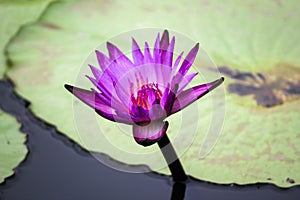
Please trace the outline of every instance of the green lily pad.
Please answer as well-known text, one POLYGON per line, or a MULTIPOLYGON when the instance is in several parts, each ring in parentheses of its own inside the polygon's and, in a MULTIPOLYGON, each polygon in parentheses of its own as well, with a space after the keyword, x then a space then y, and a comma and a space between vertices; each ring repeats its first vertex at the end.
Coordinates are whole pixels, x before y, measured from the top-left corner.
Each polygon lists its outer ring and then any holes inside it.
POLYGON ((19 165, 19 163, 23 161, 28 151, 25 144, 24 144, 26 140, 26 135, 22 133, 18 130, 19 125, 15 119, 11 116, 1 111, 0 112, 0 122, 1 120, 0 129, 0 183, 2 183, 6 177, 12 176, 14 172, 13 169, 19 165))
MULTIPOLYGON (((298 55, 300 51, 299 39, 300 31, 299 9, 300 5, 297 1, 228 1, 224 3, 217 1, 193 1, 182 3, 178 1, 158 1, 153 2, 133 1, 129 3, 121 0, 111 1, 78 0, 74 1, 59 2, 52 5, 38 23, 25 27, 18 36, 10 44, 8 50, 9 56, 14 66, 8 70, 8 75, 16 82, 16 91, 32 102, 31 108, 38 116, 55 125, 62 132, 85 148, 110 154, 114 159, 125 159, 128 164, 148 164, 153 169, 157 168, 147 162, 147 158, 135 160, 131 155, 135 152, 141 153, 149 153, 157 151, 157 147, 143 148, 134 143, 133 137, 121 133, 130 131, 130 127, 120 126, 97 117, 97 122, 108 140, 121 148, 110 152, 96 131, 100 128, 83 119, 90 119, 90 115, 94 115, 91 109, 82 112, 84 127, 90 139, 86 140, 78 135, 74 121, 71 96, 63 88, 63 83, 74 83, 82 63, 98 44, 123 31, 145 27, 158 27, 172 29, 183 33, 201 42, 218 66, 224 66, 246 72, 271 74, 269 82, 276 88, 281 76, 288 77, 292 75, 292 80, 284 79, 284 81, 298 82, 300 59, 298 55), (119 153, 122 149, 128 152, 128 157, 118 158, 119 153)), ((211 107, 211 98, 205 97, 195 104, 201 114, 201 119, 198 125, 198 134, 188 151, 183 153, 181 160, 187 173, 196 178, 217 183, 230 183, 245 184, 261 182, 274 184, 281 187, 289 187, 300 183, 300 162, 299 105, 300 101, 297 94, 291 98, 284 98, 282 103, 268 108, 257 104, 254 96, 261 95, 256 93, 241 96, 229 90, 231 84, 236 84, 237 80, 228 75, 225 81, 226 91, 226 118, 223 124, 223 133, 213 151, 204 158, 198 154, 212 119, 211 112, 222 108, 219 101, 215 107, 211 107)), ((179 113, 170 118, 169 134, 174 144, 178 144, 174 139, 182 119, 186 128, 184 134, 193 131, 195 113, 191 110, 186 110, 192 116, 186 119, 179 113)), ((189 145, 190 135, 179 142, 183 145, 189 145)), ((246 81, 242 85, 257 85, 255 80, 246 81)), ((201 66, 200 59, 194 66, 201 66)), ((207 70, 202 67, 198 69, 202 72, 207 70)), ((169 173, 166 168, 159 171, 169 173)), ((75 101, 75 105, 84 105, 75 101)), ((196 80, 195 84, 204 81, 196 80)), ((162 157, 157 158, 161 163, 162 157)), ((265 85, 261 83, 257 87, 265 85)))
POLYGON ((5 72, 6 60, 4 53, 5 47, 11 38, 13 36, 14 36, 22 25, 32 22, 38 19, 40 15, 52 0, 38 0, 33 1, 21 0, 16 1, 8 0, 0 0, 0 16, 1 20, 0 29, 1 40, 0 41, 0 52, 1 50, 0 59, 0 78, 2 78, 5 72))

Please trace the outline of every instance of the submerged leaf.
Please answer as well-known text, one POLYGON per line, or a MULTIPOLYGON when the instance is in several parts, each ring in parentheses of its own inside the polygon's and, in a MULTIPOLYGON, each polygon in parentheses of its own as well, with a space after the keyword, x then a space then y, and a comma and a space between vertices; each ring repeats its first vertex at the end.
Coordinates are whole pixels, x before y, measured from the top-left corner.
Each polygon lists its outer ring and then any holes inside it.
POLYGON ((19 165, 19 163, 23 161, 28 151, 25 145, 26 136, 18 130, 19 125, 13 117, 1 111, 0 112, 0 122, 1 120, 0 127, 0 183, 2 183, 6 177, 12 176, 14 172, 13 169, 19 165))

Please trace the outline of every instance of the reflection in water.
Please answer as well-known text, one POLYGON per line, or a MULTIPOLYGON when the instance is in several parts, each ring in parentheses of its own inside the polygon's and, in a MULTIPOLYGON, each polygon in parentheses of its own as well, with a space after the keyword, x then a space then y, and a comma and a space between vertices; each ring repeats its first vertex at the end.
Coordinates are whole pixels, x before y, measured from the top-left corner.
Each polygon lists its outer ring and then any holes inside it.
POLYGON ((171 197, 171 200, 183 200, 185 195, 186 185, 185 183, 179 182, 175 182, 173 185, 171 197))

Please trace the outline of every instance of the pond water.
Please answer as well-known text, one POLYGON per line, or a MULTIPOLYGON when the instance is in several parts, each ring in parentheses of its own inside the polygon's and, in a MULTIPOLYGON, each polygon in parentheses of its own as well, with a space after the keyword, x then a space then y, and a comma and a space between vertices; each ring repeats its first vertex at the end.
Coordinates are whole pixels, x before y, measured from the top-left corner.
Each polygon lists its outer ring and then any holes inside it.
POLYGON ((27 146, 29 149, 29 154, 26 159, 17 167, 15 175, 7 179, 4 183, 0 184, 0 200, 19 200, 17 199, 30 200, 40 199, 47 200, 72 200, 126 199, 187 199, 185 200, 203 199, 207 200, 214 199, 252 199, 267 199, 278 200, 285 199, 294 200, 299 199, 300 193, 300 187, 295 187, 288 189, 280 189, 272 185, 266 184, 259 184, 243 186, 231 185, 220 185, 198 181, 191 179, 185 184, 173 184, 170 177, 160 175, 155 173, 139 174, 133 174, 121 172, 115 170, 107 167, 96 160, 87 152, 57 132, 55 127, 47 124, 33 115, 27 107, 29 103, 19 97, 14 93, 12 84, 8 81, 0 81, 0 107, 6 112, 15 116, 22 125, 21 130, 27 134, 27 146))

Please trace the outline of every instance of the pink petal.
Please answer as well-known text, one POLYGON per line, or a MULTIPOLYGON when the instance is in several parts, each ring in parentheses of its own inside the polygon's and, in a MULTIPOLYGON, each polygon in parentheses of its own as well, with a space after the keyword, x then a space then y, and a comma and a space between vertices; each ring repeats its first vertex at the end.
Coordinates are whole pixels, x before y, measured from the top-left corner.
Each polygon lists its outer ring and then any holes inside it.
MULTIPOLYGON (((111 107, 113 109, 117 111, 119 111, 119 113, 124 112, 124 113, 128 113, 129 112, 128 108, 117 99, 113 96, 115 95, 109 96, 105 95, 105 93, 100 93, 93 89, 91 89, 100 99, 101 100, 107 105, 111 107)), ((129 114, 126 115, 129 117, 129 114)))
POLYGON ((96 79, 98 83, 99 83, 104 86, 102 87, 105 88, 107 92, 111 96, 113 90, 114 92, 114 83, 116 82, 116 78, 111 75, 110 71, 106 70, 98 80, 96 79))
POLYGON ((160 101, 160 104, 162 107, 166 107, 165 106, 169 92, 170 92, 170 84, 168 84, 168 85, 163 92, 163 93, 162 97, 160 101))
POLYGON ((145 42, 144 55, 144 63, 153 63, 153 60, 151 55, 149 46, 147 42, 145 42))
POLYGON ((153 121, 146 125, 136 125, 138 124, 133 125, 133 133, 135 141, 139 144, 145 146, 149 146, 153 144, 159 140, 166 132, 168 127, 168 122, 158 121, 153 121))
POLYGON ((175 84, 173 89, 169 91, 169 93, 166 100, 164 107, 167 113, 171 113, 171 110, 173 106, 176 96, 178 89, 178 84, 175 84))
MULTIPOLYGON (((167 30, 164 30, 160 43, 160 48, 161 50, 165 50, 165 52, 168 48, 169 44, 169 34, 167 30)), ((163 55, 162 57, 164 57, 163 55)))
POLYGON ((89 65, 93 74, 95 78, 95 79, 89 76, 87 76, 90 80, 100 91, 104 93, 108 96, 111 96, 111 92, 113 91, 114 87, 113 82, 116 78, 110 75, 108 75, 112 73, 108 70, 107 69, 104 73, 98 69, 91 65, 89 65))
POLYGON ((98 81, 95 79, 87 75, 85 76, 100 90, 105 97, 110 98, 111 96, 111 95, 110 91, 107 90, 100 81, 98 81))
POLYGON ((166 118, 167 117, 167 113, 164 108, 160 104, 156 103, 154 104, 152 104, 150 109, 149 112, 149 117, 151 120, 152 121, 161 120, 166 118))
POLYGON ((212 82, 200 85, 194 87, 184 91, 179 94, 175 100, 172 109, 171 114, 175 113, 183 109, 212 90, 221 84, 224 80, 223 76, 222 78, 212 82))
MULTIPOLYGON (((101 66, 102 71, 106 71, 104 70, 107 69, 112 63, 113 65, 113 61, 104 54, 101 52, 97 50, 95 51, 100 68, 101 66)), ((90 65, 89 65, 90 67, 92 66, 90 65)))
POLYGON ((133 65, 129 58, 125 55, 123 53, 120 49, 111 43, 107 42, 107 47, 109 54, 110 58, 119 64, 118 65, 118 66, 123 68, 124 69, 129 70, 133 65))
POLYGON ((174 63, 173 70, 174 74, 175 73, 180 62, 183 54, 185 52, 181 52, 179 56, 177 58, 174 63))
POLYGON ((103 117, 109 120, 114 121, 120 122, 128 124, 132 124, 133 123, 131 119, 129 118, 121 117, 116 114, 116 110, 105 104, 98 95, 91 91, 75 87, 65 84, 65 88, 74 95, 82 101, 91 107, 94 108, 97 113, 103 117))
POLYGON ((144 57, 142 53, 140 48, 137 43, 134 39, 133 37, 132 39, 132 55, 134 62, 135 65, 139 65, 143 64, 144 57))
POLYGON ((100 79, 100 78, 102 75, 103 74, 102 71, 101 71, 95 67, 89 64, 89 66, 93 74, 96 79, 100 79))
MULTIPOLYGON (((119 77, 117 76, 123 75, 121 74, 126 73, 126 69, 124 67, 120 67, 123 65, 118 64, 118 65, 101 52, 96 50, 96 51, 98 62, 102 70, 101 74, 105 74, 109 75, 110 79, 114 81, 116 81, 119 77)), ((101 76, 99 72, 96 72, 99 71, 99 70, 91 65, 89 65, 94 75, 98 81, 101 76)))
POLYGON ((163 64, 166 56, 169 45, 169 34, 167 30, 166 29, 163 33, 160 44, 161 64, 163 64))
POLYGON ((169 46, 168 47, 167 51, 165 53, 163 58, 162 56, 162 64, 165 65, 172 67, 173 54, 175 42, 175 37, 173 37, 169 46))
POLYGON ((178 93, 179 93, 192 81, 195 76, 197 76, 198 72, 190 74, 189 74, 184 77, 181 81, 179 85, 178 93))
POLYGON ((160 48, 160 35, 159 32, 156 38, 155 45, 154 43, 153 55, 154 61, 155 63, 159 63, 161 62, 160 51, 161 51, 160 48))
POLYGON ((97 97, 98 98, 105 104, 110 107, 111 107, 111 99, 107 97, 104 95, 102 94, 104 93, 99 93, 99 92, 92 88, 91 89, 91 90, 97 97))
POLYGON ((180 66, 179 73, 182 75, 180 76, 184 76, 190 68, 192 65, 195 59, 199 49, 199 43, 197 43, 190 51, 182 63, 181 68, 180 66))

